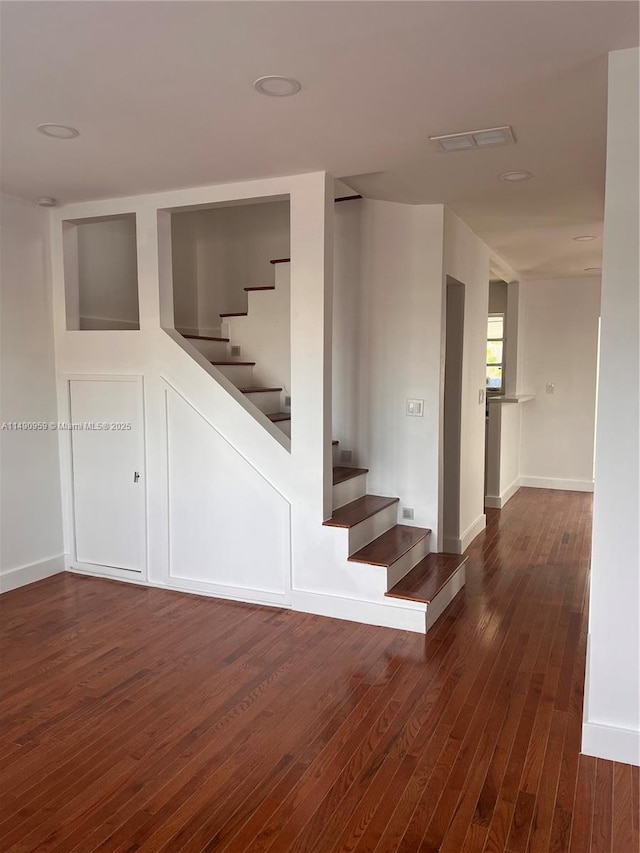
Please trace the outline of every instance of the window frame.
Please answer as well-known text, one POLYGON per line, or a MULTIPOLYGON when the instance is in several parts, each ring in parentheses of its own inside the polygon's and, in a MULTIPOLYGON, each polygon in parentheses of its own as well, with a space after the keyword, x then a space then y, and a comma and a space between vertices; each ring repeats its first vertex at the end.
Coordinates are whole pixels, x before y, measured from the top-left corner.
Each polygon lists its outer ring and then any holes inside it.
POLYGON ((497 367, 501 368, 501 383, 499 388, 491 387, 486 383, 485 386, 485 394, 493 396, 499 396, 504 394, 505 380, 505 362, 506 340, 506 312, 490 312, 487 316, 487 333, 486 338, 487 344, 492 341, 502 342, 502 356, 500 362, 490 363, 486 362, 485 369, 485 383, 487 382, 487 377, 486 372, 489 367, 497 367), (489 337, 488 321, 493 318, 502 318, 502 337, 489 337))

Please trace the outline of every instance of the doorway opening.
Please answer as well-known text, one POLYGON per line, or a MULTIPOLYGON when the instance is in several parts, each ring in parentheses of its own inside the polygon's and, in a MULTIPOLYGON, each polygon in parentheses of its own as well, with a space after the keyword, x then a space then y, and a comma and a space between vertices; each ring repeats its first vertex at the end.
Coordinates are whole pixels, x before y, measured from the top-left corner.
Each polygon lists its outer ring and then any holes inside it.
POLYGON ((445 356, 443 433, 443 463, 442 526, 444 551, 459 552, 460 526, 461 424, 465 286, 460 282, 448 276, 446 280, 445 356))

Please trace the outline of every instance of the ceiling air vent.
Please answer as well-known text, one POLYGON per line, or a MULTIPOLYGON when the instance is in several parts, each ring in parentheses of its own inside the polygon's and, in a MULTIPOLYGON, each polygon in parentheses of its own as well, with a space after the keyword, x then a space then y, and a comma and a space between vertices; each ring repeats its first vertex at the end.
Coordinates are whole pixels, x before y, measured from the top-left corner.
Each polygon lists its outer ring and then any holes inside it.
POLYGON ((431 141, 435 143, 440 151, 448 152, 516 143, 511 126, 498 127, 464 132, 430 137, 431 141))

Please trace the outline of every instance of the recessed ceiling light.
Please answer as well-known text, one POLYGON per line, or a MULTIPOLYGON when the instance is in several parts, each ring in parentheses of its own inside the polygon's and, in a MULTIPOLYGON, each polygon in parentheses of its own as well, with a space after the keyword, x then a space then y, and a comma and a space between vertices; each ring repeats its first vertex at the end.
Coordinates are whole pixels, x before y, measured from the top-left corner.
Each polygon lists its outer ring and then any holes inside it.
POLYGON ((573 241, 580 242, 585 242, 593 240, 597 238, 593 235, 582 235, 580 236, 572 237, 573 241))
POLYGON ((300 82, 292 78, 278 75, 269 75, 261 77, 254 81, 254 88, 261 94, 273 97, 285 97, 297 94, 301 88, 300 82))
POLYGON ((507 171, 502 173, 498 176, 500 180, 504 181, 513 182, 529 180, 533 177, 533 173, 525 170, 514 170, 512 171, 507 171))
POLYGON ((79 136, 79 131, 73 127, 55 123, 46 123, 38 125, 37 129, 39 132, 47 136, 62 139, 70 139, 79 136))
POLYGON ((585 268, 584 271, 587 272, 593 271, 594 272, 601 272, 601 267, 588 267, 590 268, 585 268))

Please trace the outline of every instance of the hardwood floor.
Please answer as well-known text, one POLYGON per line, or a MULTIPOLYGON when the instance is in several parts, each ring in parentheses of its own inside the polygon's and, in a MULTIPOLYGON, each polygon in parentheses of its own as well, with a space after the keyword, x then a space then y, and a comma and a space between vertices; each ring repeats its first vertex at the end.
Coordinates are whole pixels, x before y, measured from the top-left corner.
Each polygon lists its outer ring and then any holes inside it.
POLYGON ((4 851, 145 851, 234 851, 314 851, 461 853, 545 851, 576 853, 636 853, 639 849, 640 782, 638 768, 579 756, 586 635, 586 611, 591 500, 586 494, 522 489, 501 512, 489 510, 489 525, 469 550, 466 587, 427 636, 63 574, 1 597, 2 647, 0 848, 4 851))

